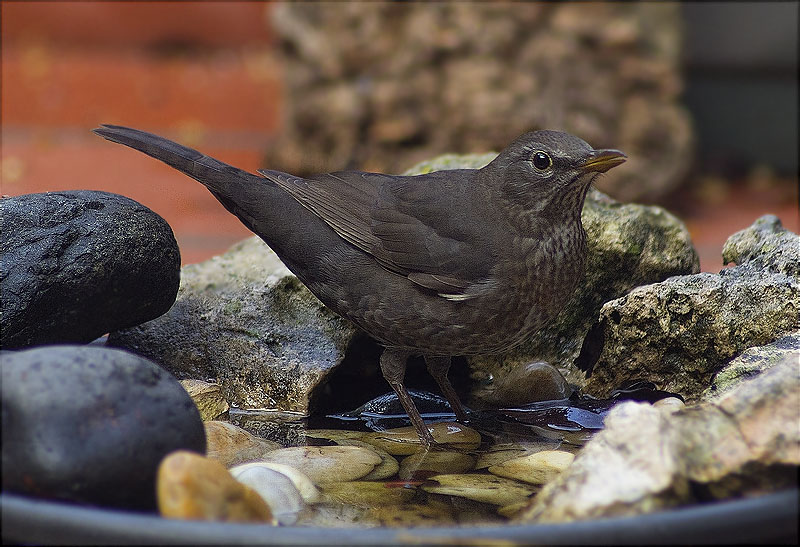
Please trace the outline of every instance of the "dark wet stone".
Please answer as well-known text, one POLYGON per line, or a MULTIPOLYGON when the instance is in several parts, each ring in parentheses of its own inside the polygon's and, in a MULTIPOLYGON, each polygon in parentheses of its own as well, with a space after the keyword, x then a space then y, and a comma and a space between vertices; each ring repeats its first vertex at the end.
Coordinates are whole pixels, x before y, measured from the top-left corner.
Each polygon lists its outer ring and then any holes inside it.
POLYGON ((8 349, 47 343, 87 343, 110 331, 139 324, 159 316, 167 311, 175 300, 179 284, 180 254, 171 228, 161 217, 146 207, 126 197, 105 192, 82 190, 23 195, 0 200, 0 253, 3 257, 0 275, 0 302, 2 310, 0 347, 8 349))
POLYGON ((205 453, 205 434, 199 413, 189 396, 176 379, 152 362, 124 351, 93 346, 50 346, 15 352, 3 352, 0 356, 2 377, 2 486, 4 490, 40 497, 70 500, 94 504, 142 508, 155 508, 155 480, 158 463, 169 452, 182 449, 205 453))

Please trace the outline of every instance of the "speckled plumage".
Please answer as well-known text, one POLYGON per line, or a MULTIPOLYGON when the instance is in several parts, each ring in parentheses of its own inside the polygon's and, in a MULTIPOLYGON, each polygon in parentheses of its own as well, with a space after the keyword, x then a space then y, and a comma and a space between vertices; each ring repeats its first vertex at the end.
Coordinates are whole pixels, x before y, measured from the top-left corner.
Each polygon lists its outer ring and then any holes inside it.
POLYGON ((421 353, 460 420, 466 417, 446 375, 452 355, 501 353, 535 333, 563 307, 583 274, 586 252, 585 234, 580 217, 587 190, 596 175, 624 161, 624 154, 614 150, 594 150, 579 138, 556 131, 537 131, 520 136, 483 169, 443 171, 416 176, 399 176, 351 171, 316 175, 305 179, 277 171, 260 171, 260 178, 155 135, 117 126, 104 126, 94 131, 109 140, 130 146, 169 164, 204 184, 230 212, 261 237, 322 302, 363 329, 387 348, 381 358, 381 371, 398 394, 425 444, 433 441, 402 384, 406 358, 421 353))

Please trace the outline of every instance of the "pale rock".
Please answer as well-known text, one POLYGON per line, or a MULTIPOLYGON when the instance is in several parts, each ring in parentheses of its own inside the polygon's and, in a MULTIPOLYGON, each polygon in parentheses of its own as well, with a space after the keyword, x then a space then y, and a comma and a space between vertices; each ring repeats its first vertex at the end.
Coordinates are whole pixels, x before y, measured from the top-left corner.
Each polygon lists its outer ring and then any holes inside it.
POLYGON ((217 419, 229 410, 229 405, 223 396, 220 385, 194 379, 179 380, 181 384, 190 396, 200 412, 201 418, 205 421, 217 419))
POLYGON ((208 457, 218 460, 226 467, 231 467, 243 463, 260 459, 270 452, 280 448, 279 444, 253 435, 245 430, 227 422, 213 420, 204 422, 207 441, 207 453, 208 457))
MULTIPOLYGON (((398 428, 365 434, 360 440, 379 447, 393 455, 408 455, 413 454, 423 449, 416 431, 412 426, 398 428)), ((437 444, 460 450, 472 450, 480 446, 481 436, 477 431, 456 422, 442 422, 434 424, 426 425, 437 444)))
POLYGON ((569 452, 553 450, 548 450, 521 457, 508 460, 502 463, 488 468, 490 473, 503 477, 510 478, 536 485, 541 485, 551 481, 569 467, 575 456, 569 452))
POLYGON ((176 451, 167 456, 159 466, 157 484, 157 495, 159 511, 166 518, 231 522, 255 522, 277 524, 268 505, 255 490, 235 480, 231 475, 218 461, 185 451, 176 451))
POLYGON ((287 465, 296 468, 305 474, 317 485, 333 482, 343 482, 357 480, 367 475, 382 462, 381 458, 374 450, 353 446, 304 446, 278 449, 266 455, 263 460, 287 465))
POLYGON ((443 474, 430 477, 430 480, 439 484, 425 484, 420 487, 428 492, 462 497, 476 501, 502 506, 526 500, 535 490, 532 486, 513 480, 492 475, 474 474, 443 474))

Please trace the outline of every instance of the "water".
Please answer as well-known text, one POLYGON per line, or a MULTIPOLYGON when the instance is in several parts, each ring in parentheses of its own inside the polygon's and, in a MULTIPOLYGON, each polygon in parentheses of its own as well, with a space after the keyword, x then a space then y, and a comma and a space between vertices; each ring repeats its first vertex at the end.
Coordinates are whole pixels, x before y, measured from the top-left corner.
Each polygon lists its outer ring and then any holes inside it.
POLYGON ((322 486, 322 502, 308 507, 298 516, 296 525, 343 527, 469 525, 504 523, 524 508, 543 486, 531 483, 531 470, 512 478, 496 475, 512 460, 537 454, 567 461, 603 426, 603 419, 612 406, 623 400, 653 401, 675 395, 657 390, 653 385, 639 382, 627 385, 602 400, 576 394, 567 399, 534 403, 516 408, 485 410, 468 410, 467 424, 458 424, 446 401, 438 395, 416 390, 409 391, 427 424, 434 424, 438 445, 427 451, 422 449, 408 419, 394 394, 381 395, 348 412, 308 418, 286 413, 231 410, 231 421, 256 434, 275 439, 287 439, 293 446, 349 444, 380 447, 376 450, 397 461, 397 472, 376 481, 333 482, 322 486))

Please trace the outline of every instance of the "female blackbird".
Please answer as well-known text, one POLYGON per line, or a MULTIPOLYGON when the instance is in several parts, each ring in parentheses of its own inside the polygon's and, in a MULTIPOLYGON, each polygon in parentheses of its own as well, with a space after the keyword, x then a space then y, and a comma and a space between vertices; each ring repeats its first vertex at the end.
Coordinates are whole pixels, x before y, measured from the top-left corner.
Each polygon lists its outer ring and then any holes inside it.
POLYGON ((537 131, 521 135, 484 168, 440 171, 417 176, 400 176, 352 171, 328 173, 302 178, 278 171, 260 170, 258 177, 149 132, 105 124, 93 132, 109 140, 132 147, 162 161, 201 182, 230 211, 275 251, 288 268, 327 306, 359 326, 386 348, 380 358, 381 372, 397 394, 425 447, 434 441, 403 384, 407 357, 420 354, 461 422, 467 417, 447 376, 452 356, 504 352, 534 334, 564 306, 583 274, 587 248, 580 214, 591 183, 598 174, 624 162, 627 156, 616 150, 596 150, 577 137, 557 131, 537 131))

